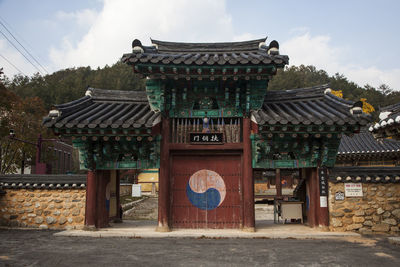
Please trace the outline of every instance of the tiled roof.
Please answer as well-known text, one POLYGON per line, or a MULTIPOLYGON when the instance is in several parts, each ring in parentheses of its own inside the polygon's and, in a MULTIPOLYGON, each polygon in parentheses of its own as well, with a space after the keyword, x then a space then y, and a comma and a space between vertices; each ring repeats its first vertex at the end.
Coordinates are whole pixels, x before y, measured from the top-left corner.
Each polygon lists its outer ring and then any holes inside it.
POLYGON ((391 105, 380 109, 380 116, 379 114, 380 121, 376 123, 369 128, 369 131, 373 133, 376 138, 384 138, 394 136, 392 137, 397 137, 399 134, 396 129, 399 129, 400 125, 400 103, 396 103, 398 104, 391 105))
POLYGON ((395 140, 386 139, 379 141, 376 140, 371 133, 367 132, 362 132, 351 137, 347 136, 342 136, 341 142, 339 147, 338 156, 343 156, 350 155, 348 156, 364 155, 371 154, 371 155, 387 153, 400 153, 400 142, 395 140))
POLYGON ((400 167, 335 167, 329 171, 329 180, 336 183, 338 182, 351 183, 400 183, 400 167))
POLYGON ((122 59, 124 62, 133 64, 140 63, 160 64, 165 65, 171 64, 176 65, 197 65, 201 66, 224 65, 243 65, 250 64, 254 65, 271 64, 288 64, 288 56, 280 55, 277 51, 269 52, 271 44, 267 47, 265 43, 266 39, 258 39, 249 41, 241 42, 209 43, 189 43, 169 42, 152 40, 153 46, 143 46, 137 39, 133 43, 133 53, 123 55, 122 59))
POLYGON ((357 124, 366 125, 369 120, 369 116, 362 112, 361 108, 355 107, 354 102, 345 100, 330 93, 329 85, 322 85, 309 88, 305 88, 282 91, 268 91, 265 96, 264 103, 261 109, 253 112, 252 115, 257 123, 261 125, 268 124, 301 124, 308 125, 313 124, 317 125, 324 124, 330 125, 357 124))
POLYGON ((0 186, 5 189, 9 188, 14 189, 69 189, 73 188, 77 189, 86 187, 86 175, 17 175, 0 175, 0 186))
POLYGON ((105 90, 89 88, 85 96, 77 100, 64 104, 55 106, 55 109, 50 112, 48 116, 44 118, 44 126, 51 128, 99 128, 103 129, 108 128, 138 128, 145 127, 149 128, 159 121, 160 117, 160 113, 156 113, 151 110, 147 98, 146 93, 141 91, 127 91, 105 90))

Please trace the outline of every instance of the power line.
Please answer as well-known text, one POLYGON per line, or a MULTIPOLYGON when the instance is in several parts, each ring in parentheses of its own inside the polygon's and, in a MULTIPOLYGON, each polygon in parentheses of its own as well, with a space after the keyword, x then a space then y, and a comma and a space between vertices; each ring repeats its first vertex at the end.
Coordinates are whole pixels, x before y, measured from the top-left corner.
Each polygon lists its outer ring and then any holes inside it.
POLYGON ((5 57, 4 56, 0 54, 0 58, 1 57, 12 66, 18 71, 24 75, 27 76, 27 75, 18 68, 10 61, 5 57))
POLYGON ((43 70, 48 74, 50 73, 36 60, 36 58, 23 46, 11 32, 0 20, 0 23, 13 38, 25 51, 43 70))
POLYGON ((33 66, 38 70, 38 72, 42 74, 42 73, 38 67, 23 53, 19 50, 19 48, 4 34, 0 29, 0 32, 6 39, 20 54, 33 66))
MULTIPOLYGON (((30 43, 25 40, 3 17, 0 16, 0 21, 1 21, 7 26, 10 31, 12 31, 17 38, 22 42, 26 48, 34 53, 31 54, 35 54, 36 58, 41 62, 45 61, 36 53, 36 54, 33 52, 37 52, 30 44, 30 43)), ((48 73, 46 69, 44 69, 47 73, 48 73)))

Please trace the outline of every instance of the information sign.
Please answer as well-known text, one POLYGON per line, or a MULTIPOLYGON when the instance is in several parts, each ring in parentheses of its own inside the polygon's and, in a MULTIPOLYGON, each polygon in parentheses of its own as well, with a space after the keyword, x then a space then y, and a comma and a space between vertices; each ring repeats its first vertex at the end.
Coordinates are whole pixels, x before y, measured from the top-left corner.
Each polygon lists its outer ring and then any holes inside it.
POLYGON ((321 209, 323 207, 328 207, 327 200, 327 196, 320 196, 320 205, 321 209))
POLYGON ((348 197, 362 197, 363 195, 362 188, 362 184, 360 183, 345 183, 345 196, 348 197))

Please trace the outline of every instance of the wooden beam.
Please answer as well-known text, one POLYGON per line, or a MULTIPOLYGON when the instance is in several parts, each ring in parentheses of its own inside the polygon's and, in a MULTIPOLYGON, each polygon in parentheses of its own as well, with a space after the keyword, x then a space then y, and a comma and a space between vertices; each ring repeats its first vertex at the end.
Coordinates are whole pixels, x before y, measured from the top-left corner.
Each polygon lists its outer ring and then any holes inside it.
POLYGON ((159 175, 159 183, 158 216, 158 225, 156 231, 162 232, 166 232, 170 231, 169 224, 169 207, 170 203, 169 190, 169 171, 170 161, 169 154, 170 126, 170 122, 169 118, 163 118, 161 124, 162 122, 162 130, 163 136, 161 142, 160 168, 159 175))
POLYGON ((96 197, 97 185, 96 170, 94 169, 92 170, 88 170, 87 174, 86 185, 86 192, 85 213, 85 228, 89 230, 94 229, 96 228, 95 224, 96 220, 96 197))
POLYGON ((97 191, 96 198, 96 228, 101 228, 108 227, 109 225, 109 214, 106 208, 106 187, 110 180, 110 174, 111 170, 100 170, 102 171, 97 170, 98 175, 96 185, 97 185, 96 190, 97 191))
POLYGON ((115 222, 122 222, 122 206, 120 210, 120 205, 121 207, 120 198, 120 175, 119 171, 115 170, 112 170, 115 172, 116 178, 116 189, 117 211, 117 220, 116 218, 115 222))
POLYGON ((275 184, 276 190, 276 195, 277 199, 281 199, 282 195, 282 189, 281 180, 281 176, 280 169, 277 168, 276 171, 275 182, 276 186, 275 184))
POLYGON ((249 118, 243 118, 243 230, 253 232, 255 231, 255 222, 254 199, 254 181, 252 175, 251 141, 250 136, 250 129, 251 127, 249 118))
POLYGON ((318 214, 317 214, 319 207, 319 196, 317 174, 317 168, 313 168, 311 169, 306 169, 307 177, 307 189, 309 201, 309 207, 307 217, 308 222, 309 226, 314 227, 318 226, 318 214))

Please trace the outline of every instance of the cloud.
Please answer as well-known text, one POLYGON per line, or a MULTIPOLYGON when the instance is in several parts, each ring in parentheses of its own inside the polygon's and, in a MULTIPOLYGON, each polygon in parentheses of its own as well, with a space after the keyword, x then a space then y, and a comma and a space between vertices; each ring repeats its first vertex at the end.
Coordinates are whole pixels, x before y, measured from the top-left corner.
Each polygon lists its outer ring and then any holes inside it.
POLYGON ((263 38, 267 37, 265 36, 255 36, 254 34, 250 33, 246 33, 242 34, 236 35, 233 37, 233 41, 244 41, 256 39, 263 38))
POLYGON ((289 55, 291 65, 313 65, 317 67, 324 66, 323 69, 327 71, 333 70, 337 70, 338 66, 337 58, 340 57, 340 49, 333 47, 329 46, 330 37, 324 35, 313 37, 308 33, 296 36, 287 41, 283 42, 281 46, 281 53, 289 55))
MULTIPOLYGON (((45 67, 51 70, 83 66, 101 67, 115 63, 123 54, 131 51, 131 42, 136 38, 146 45, 150 45, 150 38, 171 41, 198 42, 239 41, 260 38, 265 36, 256 36, 254 32, 235 32, 233 19, 227 8, 227 0, 171 0, 167 1, 157 0, 150 1, 128 0, 104 0, 102 9, 84 9, 71 12, 59 11, 53 15, 52 24, 56 25, 54 30, 58 30, 64 25, 63 38, 49 49, 50 64, 45 67)), ((324 69, 331 75, 339 72, 360 85, 369 84, 376 87, 383 83, 400 90, 400 69, 389 69, 385 70, 373 65, 360 65, 351 53, 351 47, 333 45, 330 35, 311 35, 310 29, 300 26, 289 31, 291 38, 281 42, 281 53, 289 55, 291 65, 313 65, 320 69, 324 69)), ((10 58, 22 70, 29 75, 36 71, 16 52, 2 42, 0 46, 0 53, 10 58)), ((8 69, 14 68, 8 67, 5 74, 9 75, 8 69)), ((0 63, 5 62, 0 57, 0 63)), ((7 67, 7 62, 2 64, 7 67)))
POLYGON ((400 69, 394 69, 382 70, 374 66, 361 66, 353 61, 348 47, 340 47, 334 46, 330 43, 331 39, 329 35, 323 35, 313 36, 307 31, 303 33, 300 33, 288 40, 281 43, 281 53, 289 55, 291 65, 313 65, 319 69, 325 70, 331 75, 338 73, 344 74, 348 79, 355 82, 361 86, 368 84, 377 87, 384 83, 395 89, 400 90, 400 69))
POLYGON ((86 27, 94 23, 98 14, 95 10, 87 9, 82 9, 84 10, 79 10, 74 12, 70 12, 58 11, 55 16, 56 19, 60 21, 68 21, 66 22, 72 21, 81 27, 86 27))
MULTIPOLYGON (((233 40, 235 37, 232 24, 232 19, 226 10, 225 1, 205 0, 197 0, 189 1, 179 0, 157 1, 105 0, 103 8, 99 13, 92 16, 93 22, 88 31, 80 41, 75 42, 66 36, 60 47, 51 47, 50 57, 55 67, 60 68, 87 65, 95 67, 114 63, 125 53, 130 52, 133 39, 137 38, 145 44, 150 44, 150 38, 174 41, 222 41, 233 40)), ((74 17, 79 20, 81 13, 69 14, 59 13, 58 17, 62 19, 74 17)))
POLYGON ((360 85, 364 85, 368 84, 377 87, 382 84, 386 84, 393 89, 400 90, 400 69, 396 68, 387 70, 381 70, 376 67, 372 66, 373 67, 363 68, 357 67, 347 68, 346 72, 346 76, 351 77, 360 85))

